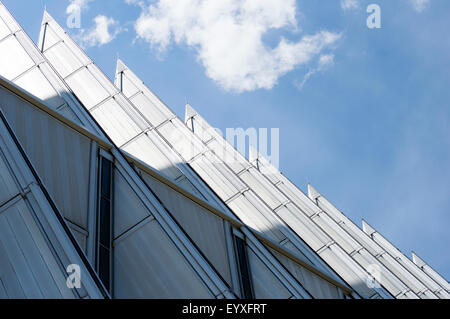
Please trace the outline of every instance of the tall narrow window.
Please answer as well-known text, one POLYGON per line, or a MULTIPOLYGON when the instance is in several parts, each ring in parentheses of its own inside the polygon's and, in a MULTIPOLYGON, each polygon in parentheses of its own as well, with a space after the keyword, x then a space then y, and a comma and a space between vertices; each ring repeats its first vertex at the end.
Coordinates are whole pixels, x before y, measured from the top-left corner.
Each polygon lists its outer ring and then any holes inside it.
POLYGON ((239 237, 235 235, 235 241, 236 249, 238 260, 240 275, 241 290, 242 294, 242 298, 247 299, 254 299, 252 284, 250 276, 250 272, 246 247, 245 241, 239 237))
POLYGON ((100 157, 99 170, 100 174, 99 179, 98 213, 97 218, 97 246, 96 263, 99 276, 107 290, 110 291, 111 263, 111 247, 112 225, 111 221, 112 195, 112 162, 103 157, 100 157))

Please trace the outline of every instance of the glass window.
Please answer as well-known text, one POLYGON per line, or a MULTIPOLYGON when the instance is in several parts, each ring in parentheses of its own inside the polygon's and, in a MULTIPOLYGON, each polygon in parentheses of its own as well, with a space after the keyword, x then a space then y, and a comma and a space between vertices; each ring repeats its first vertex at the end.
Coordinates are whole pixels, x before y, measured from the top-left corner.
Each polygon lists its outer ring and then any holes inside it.
POLYGON ((239 270, 240 272, 241 290, 241 294, 243 299, 254 299, 249 267, 247 254, 245 241, 235 235, 236 254, 237 252, 239 270))
POLYGON ((104 285, 107 290, 110 290, 111 247, 112 227, 111 217, 112 197, 112 162, 101 156, 99 168, 100 175, 99 176, 99 196, 97 222, 97 250, 96 261, 98 274, 104 285))

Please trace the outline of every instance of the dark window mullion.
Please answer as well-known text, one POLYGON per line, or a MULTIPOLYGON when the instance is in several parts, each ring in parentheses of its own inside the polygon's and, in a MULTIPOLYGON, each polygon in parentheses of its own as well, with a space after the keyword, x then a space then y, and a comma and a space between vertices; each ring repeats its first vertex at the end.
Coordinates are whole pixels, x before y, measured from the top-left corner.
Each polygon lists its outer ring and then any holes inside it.
POLYGON ((103 157, 100 157, 99 174, 98 208, 97 223, 97 248, 96 261, 98 274, 104 285, 107 290, 110 291, 111 271, 111 252, 112 222, 112 173, 112 162, 103 157))
POLYGON ((254 299, 252 284, 250 276, 250 271, 249 267, 245 241, 239 237, 235 236, 236 252, 237 252, 241 283, 242 297, 245 299, 254 299))

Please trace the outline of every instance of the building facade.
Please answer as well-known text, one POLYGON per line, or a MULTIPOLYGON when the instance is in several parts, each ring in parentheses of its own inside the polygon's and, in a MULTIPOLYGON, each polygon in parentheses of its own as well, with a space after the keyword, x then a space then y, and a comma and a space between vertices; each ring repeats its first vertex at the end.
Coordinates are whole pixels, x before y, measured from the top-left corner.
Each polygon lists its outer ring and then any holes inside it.
POLYGON ((255 150, 247 160, 190 106, 186 105, 186 118, 181 120, 119 59, 113 84, 49 14, 45 11, 38 45, 34 43, 0 1, 0 298, 262 298, 306 299, 313 298, 385 298, 434 299, 450 297, 450 284, 415 254, 412 261, 366 223, 360 229, 310 185, 307 196, 255 150))

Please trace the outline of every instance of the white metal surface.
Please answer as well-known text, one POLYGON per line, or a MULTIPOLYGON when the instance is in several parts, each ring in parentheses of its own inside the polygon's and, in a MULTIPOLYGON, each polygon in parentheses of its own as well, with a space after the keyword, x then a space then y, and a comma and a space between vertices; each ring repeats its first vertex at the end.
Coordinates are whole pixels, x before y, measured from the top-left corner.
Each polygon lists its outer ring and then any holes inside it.
POLYGON ((44 48, 43 53, 48 59, 67 83, 71 89, 101 126, 112 139, 116 145, 164 173, 181 185, 199 194, 212 204, 226 211, 223 205, 189 167, 184 165, 182 160, 166 143, 157 131, 153 131, 153 122, 142 115, 141 110, 131 103, 109 80, 53 19, 48 13, 44 13, 44 17, 41 32, 39 47, 44 48), (52 30, 52 38, 57 37, 57 41, 51 46, 45 46, 47 30, 52 30))
MULTIPOLYGON (((141 291, 141 294, 133 295, 134 291, 130 291, 130 296, 151 298, 159 294, 162 298, 169 291, 173 291, 173 297, 178 296, 183 292, 185 298, 194 297, 233 297, 226 286, 216 274, 212 267, 205 262, 196 249, 170 219, 155 197, 151 194, 145 194, 149 191, 145 185, 137 186, 135 181, 140 181, 135 171, 131 169, 120 153, 116 151, 114 155, 116 159, 116 183, 118 191, 116 205, 114 212, 118 230, 122 226, 123 232, 122 236, 123 246, 131 245, 130 250, 135 245, 139 246, 144 244, 135 242, 131 239, 147 237, 151 240, 151 236, 147 233, 150 229, 156 232, 160 242, 160 246, 147 245, 149 250, 143 249, 139 251, 140 255, 130 259, 130 263, 145 260, 146 256, 161 254, 161 260, 167 258, 176 266, 176 271, 167 265, 154 266, 148 261, 134 265, 143 271, 150 268, 154 276, 175 278, 180 286, 173 290, 169 289, 174 283, 168 279, 166 288, 155 285, 153 294, 145 295, 149 290, 141 291), (151 217, 153 223, 151 228, 146 227, 142 236, 140 227, 148 223, 151 217), (127 226, 124 221, 130 221, 127 226), (121 181, 120 174, 124 177, 121 181), (134 173, 134 178, 129 175, 134 173)), ((138 272, 132 275, 118 268, 114 273, 114 296, 127 292, 117 290, 125 283, 129 285, 137 285, 143 281, 138 272), (122 285, 115 286, 116 281, 122 285)), ((25 101, 2 88, 0 92, 4 93, 0 97, 6 103, 1 105, 14 107, 25 101), (14 96, 18 102, 12 103, 14 96), (3 98, 4 95, 10 95, 10 98, 3 98)), ((42 111, 37 109, 33 111, 47 115, 49 127, 59 127, 66 128, 66 125, 49 116, 42 111)), ((39 131, 35 131, 37 145, 45 143, 39 131)), ((67 143, 64 148, 68 152, 81 150, 67 143)), ((115 265, 122 254, 114 252, 115 265)), ((57 185, 62 181, 58 178, 50 181, 57 185)), ((71 224, 76 230, 81 228, 77 225, 71 224)), ((81 238, 82 246, 86 239, 81 238)), ((86 206, 83 211, 89 211, 86 206)), ((151 285, 145 289, 151 289, 151 285)), ((88 147, 88 158, 90 153, 88 147)), ((70 195, 67 191, 66 196, 70 195)))
POLYGON ((419 267, 442 287, 449 293, 450 293, 450 285, 448 281, 444 278, 415 253, 413 251, 412 254, 413 262, 419 267))
POLYGON ((200 249, 216 268, 220 274, 229 285, 232 286, 231 273, 226 236, 225 221, 217 216, 213 215, 200 206, 179 193, 175 192, 166 185, 142 171, 143 178, 155 193, 175 219, 183 228, 200 248, 200 249))
POLYGON ((97 134, 101 134, 101 131, 96 130, 95 125, 91 118, 85 115, 83 108, 71 94, 67 94, 67 87, 54 71, 51 66, 32 41, 2 3, 0 3, 0 75, 15 83, 40 99, 65 116, 91 130, 97 134))
MULTIPOLYGON (((60 74, 55 73, 53 67, 39 52, 0 2, 0 57, 19 56, 17 64, 0 66, 0 72, 41 99, 49 106, 100 135, 107 137, 68 89, 65 81, 116 144, 145 162, 153 165, 185 189, 220 209, 231 218, 235 218, 228 207, 243 221, 259 231, 255 233, 268 237, 301 260, 340 281, 333 271, 341 275, 355 272, 355 266, 364 268, 375 263, 383 268, 396 268, 400 261, 403 268, 409 268, 409 278, 402 273, 388 272, 388 279, 381 283, 397 298, 414 297, 410 287, 422 297, 444 296, 449 293, 443 289, 431 291, 417 283, 430 280, 437 285, 437 277, 421 263, 421 268, 404 260, 389 248, 384 255, 374 256, 370 250, 375 245, 365 245, 334 219, 332 213, 324 212, 313 203, 291 199, 281 185, 275 185, 273 175, 264 176, 245 159, 229 163, 221 156, 236 155, 233 148, 221 146, 220 139, 211 134, 205 141, 198 138, 149 90, 127 70, 126 66, 119 62, 116 83, 125 94, 116 89, 98 68, 45 12, 40 38, 40 46, 60 74), (328 267, 315 252, 329 262, 342 261, 328 267), (295 233, 308 237, 307 245, 295 233), (311 210, 302 214, 304 206, 311 210), (191 167, 201 175, 200 179, 191 167)), ((113 147, 112 152, 116 165, 115 193, 118 199, 115 222, 115 250, 120 257, 115 259, 114 295, 122 297, 186 297, 195 298, 218 297, 233 297, 226 284, 235 287, 227 222, 197 205, 150 176, 139 177, 119 151, 113 147), (175 264, 182 268, 167 268, 164 264, 175 264), (165 251, 156 253, 153 243, 165 251), (140 280, 138 273, 145 274, 147 280, 140 280), (168 272, 177 273, 172 278, 168 272)), ((49 165, 55 165, 62 175, 69 179, 74 178, 57 166, 67 162, 77 168, 74 189, 55 189, 51 191, 67 213, 67 223, 83 249, 89 252, 89 216, 77 213, 93 211, 91 197, 92 177, 95 172, 91 152, 96 149, 94 141, 52 125, 55 119, 49 120, 49 130, 41 129, 46 125, 33 110, 16 114, 16 109, 9 108, 9 115, 22 135, 23 144, 29 147, 26 153, 35 154, 33 161, 48 181, 56 179, 47 172, 49 165), (79 151, 79 156, 71 159, 58 158, 49 146, 49 158, 41 158, 33 148, 39 139, 51 140, 56 135, 55 150, 66 148, 79 151), (22 123, 30 123, 29 129, 39 133, 35 138, 22 123), (83 207, 73 207, 74 198, 83 198, 76 204, 83 207)), ((245 226, 240 229, 246 234, 257 297, 307 298, 311 296, 326 298, 343 298, 341 290, 315 273, 311 273, 288 257, 261 244, 245 226)), ((354 278, 347 275, 346 281, 364 297, 391 297, 383 288, 372 291, 361 284, 362 274, 358 269, 354 278)), ((187 113, 193 126, 196 116, 194 110, 188 109, 187 113)), ((7 293, 0 273, 0 297, 7 293)))
MULTIPOLYGON (((311 205, 313 209, 309 209, 306 214, 268 179, 254 167, 238 152, 215 130, 188 105, 186 113, 191 117, 186 119, 186 123, 192 128, 194 133, 209 147, 220 160, 232 170, 235 175, 239 177, 241 182, 251 189, 270 209, 273 215, 278 217, 299 235, 318 254, 349 284, 362 295, 367 298, 375 294, 379 294, 385 298, 389 298, 390 294, 383 289, 372 289, 366 285, 368 274, 362 266, 350 254, 359 254, 362 247, 344 232, 335 231, 334 222, 328 216, 321 214, 320 209, 311 205), (324 228, 329 232, 324 232, 324 228)), ((370 263, 363 258, 359 262, 370 263)), ((362 256, 370 259, 371 255, 362 256)), ((401 290, 395 292, 400 295, 401 290)), ((229 205, 232 206, 236 200, 229 205)))
POLYGON ((343 245, 341 246, 361 265, 366 269, 373 270, 375 266, 381 273, 380 280, 381 284, 389 290, 394 297, 399 298, 430 298, 445 297, 442 293, 438 294, 435 288, 432 292, 416 279, 393 258, 389 255, 383 254, 383 250, 346 217, 309 185, 308 188, 310 195, 310 199, 302 192, 263 157, 258 154, 255 150, 251 150, 251 160, 263 175, 269 180, 293 202, 307 212, 310 205, 314 200, 323 212, 317 212, 311 211, 309 214, 315 222, 335 240, 343 245), (325 220, 319 222, 318 216, 324 216, 325 220), (347 238, 346 243, 342 241, 342 235, 347 238))
POLYGON ((411 282, 418 287, 416 289, 422 288, 423 293, 427 294, 431 291, 442 298, 449 299, 450 297, 449 293, 441 288, 443 287, 438 284, 412 261, 378 232, 366 222, 364 220, 362 225, 366 225, 363 228, 367 235, 368 235, 385 250, 386 254, 390 255, 402 265, 412 277, 411 282))
POLYGON ((89 192, 90 140, 64 125, 59 125, 48 115, 22 100, 11 94, 2 94, 0 98, 1 103, 0 107, 8 119, 10 124, 15 131, 16 135, 49 192, 51 193, 55 202, 66 218, 88 232, 87 222, 88 200, 89 192))
MULTIPOLYGON (((35 178, 29 165, 22 155, 13 137, 6 127, 4 122, 0 119, 0 261, 0 298, 103 298, 102 294, 87 268, 79 253, 71 241, 61 222, 53 208, 44 194, 42 187, 35 178), (79 265, 83 278, 81 289, 69 289, 66 284, 67 276, 66 267, 72 264, 79 265), (47 239, 53 239, 52 245, 47 239)), ((2 91, 1 95, 8 94, 2 91)))
MULTIPOLYGON (((79 95, 80 100, 85 99, 86 103, 91 103, 92 114, 95 116, 95 110, 104 103, 110 101, 116 105, 118 104, 127 115, 124 119, 132 118, 142 131, 129 141, 124 143, 123 148, 128 151, 127 147, 143 136, 148 136, 152 133, 150 126, 145 129, 141 126, 149 123, 140 113, 121 93, 115 92, 108 80, 98 69, 85 55, 79 48, 76 48, 74 55, 85 59, 86 67, 77 70, 74 68, 69 70, 70 74, 66 78, 75 94, 79 95), (87 74, 85 70, 89 71, 89 78, 97 80, 98 84, 104 88, 109 92, 110 96, 105 98, 103 102, 99 100, 104 96, 99 97, 92 94, 85 97, 85 89, 79 87, 79 83, 71 85, 70 80, 78 75, 87 74), (97 105, 92 104, 97 103, 97 105)), ((174 181, 178 181, 186 175, 190 175, 190 180, 193 180, 192 184, 199 185, 203 189, 202 194, 217 202, 224 207, 222 203, 204 186, 200 183, 195 173, 191 172, 189 167, 184 165, 181 160, 173 150, 168 149, 161 152, 165 155, 171 155, 172 160, 166 164, 167 168, 175 167, 187 174, 177 173, 180 175, 174 181)), ((52 27, 56 34, 60 37, 64 39, 64 42, 57 42, 50 50, 54 51, 63 44, 73 43, 54 21, 46 14, 44 18, 44 27, 52 27)), ((103 114, 98 117, 102 122, 101 124, 108 126, 111 130, 120 127, 114 124, 121 122, 121 118, 111 117, 108 121, 104 120, 103 114)), ((156 140, 148 140, 156 144, 161 144, 166 147, 164 139, 160 138, 156 140)), ((58 54, 53 57, 47 56, 50 59, 65 59, 58 54)), ((115 134, 127 134, 127 132, 115 132, 115 134)), ((45 40, 45 35, 40 38, 45 40)), ((123 135, 115 138, 123 138, 123 135)), ((159 156, 157 160, 162 160, 159 156)), ((59 63, 55 62, 56 66, 59 63)), ((82 80, 79 77, 78 81, 82 80)))
POLYGON ((391 272, 387 267, 396 261, 390 259, 390 263, 384 262, 384 258, 376 258, 377 254, 371 254, 366 248, 363 242, 359 241, 358 237, 352 236, 357 230, 353 229, 353 232, 347 232, 348 227, 347 224, 351 224, 349 220, 345 218, 333 218, 334 216, 329 214, 328 210, 323 207, 319 204, 320 210, 310 210, 312 201, 296 187, 265 159, 254 150, 251 150, 251 159, 255 166, 266 177, 266 181, 270 181, 277 189, 287 196, 288 200, 294 204, 309 216, 314 223, 323 231, 336 241, 368 274, 376 267, 383 275, 378 277, 379 282, 396 298, 417 298, 417 293, 426 298, 437 298, 431 293, 427 292, 424 296, 421 289, 415 289, 414 293, 407 281, 391 272))
POLYGON ((296 251, 298 255, 305 260, 311 257, 311 253, 308 254, 309 247, 300 242, 302 250, 298 249, 299 241, 293 246, 283 232, 290 232, 279 225, 280 220, 275 217, 259 198, 252 193, 247 186, 237 177, 211 152, 187 128, 137 77, 122 62, 118 61, 116 80, 116 86, 126 88, 124 91, 135 96, 141 95, 145 97, 134 103, 146 102, 138 107, 143 110, 157 108, 160 114, 165 114, 170 121, 165 122, 155 129, 161 134, 180 155, 208 184, 217 194, 238 216, 246 225, 258 230, 276 242, 282 242, 288 249, 296 251), (261 219, 261 212, 266 215, 261 219))
POLYGON ((258 154, 255 150, 251 150, 251 160, 258 169, 276 188, 284 193, 289 199, 310 216, 315 223, 341 245, 350 254, 352 258, 368 271, 373 270, 375 266, 381 274, 379 278, 380 282, 391 294, 397 298, 436 298, 440 296, 429 290, 400 265, 395 259, 388 255, 383 255, 382 250, 343 214, 339 211, 309 185, 310 199, 302 192, 263 157, 258 154), (315 201, 320 209, 320 211, 308 210, 315 201))

